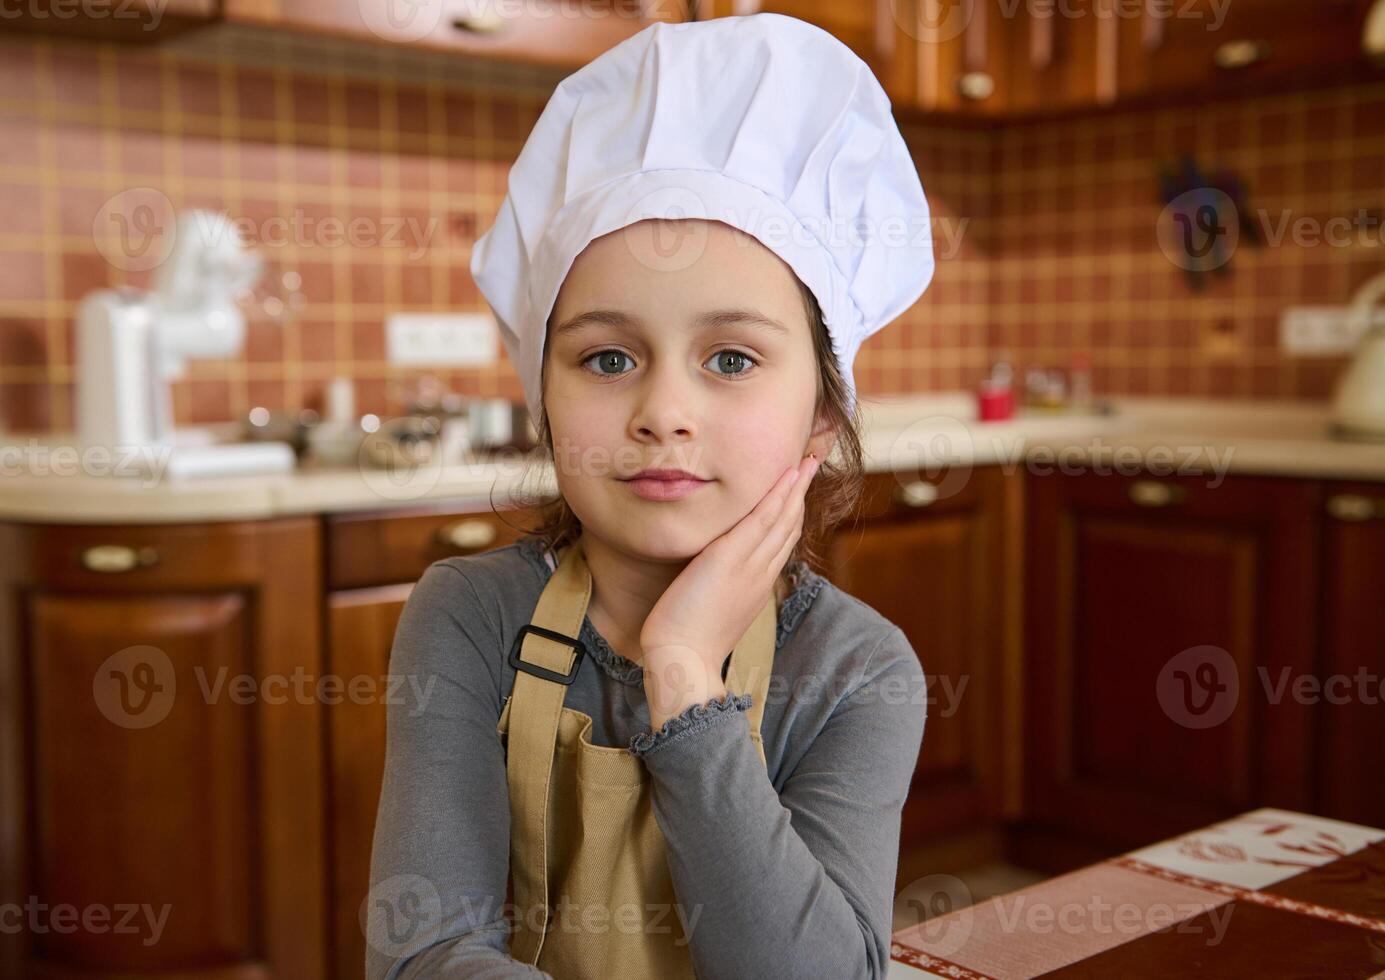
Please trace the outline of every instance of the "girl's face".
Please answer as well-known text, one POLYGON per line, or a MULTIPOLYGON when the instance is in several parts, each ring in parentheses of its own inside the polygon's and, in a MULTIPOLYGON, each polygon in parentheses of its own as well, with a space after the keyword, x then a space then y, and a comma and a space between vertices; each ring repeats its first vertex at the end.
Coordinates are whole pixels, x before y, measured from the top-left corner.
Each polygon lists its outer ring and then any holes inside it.
POLYGON ((585 530, 621 552, 650 559, 690 559, 746 515, 784 472, 811 450, 824 459, 832 446, 830 429, 814 426, 818 369, 807 315, 793 272, 777 255, 747 234, 715 220, 648 220, 636 223, 592 241, 576 259, 557 296, 546 343, 545 405, 552 437, 558 487, 585 530), (629 478, 648 468, 684 470, 697 480, 669 483, 629 478))

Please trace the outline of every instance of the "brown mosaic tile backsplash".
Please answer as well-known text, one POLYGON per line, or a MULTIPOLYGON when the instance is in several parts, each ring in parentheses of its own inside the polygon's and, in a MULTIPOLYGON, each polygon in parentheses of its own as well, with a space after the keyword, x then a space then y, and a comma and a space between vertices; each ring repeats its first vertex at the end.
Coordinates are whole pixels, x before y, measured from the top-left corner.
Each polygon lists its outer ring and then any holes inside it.
MULTIPOLYGON (((216 209, 253 224, 274 269, 297 271, 307 303, 284 326, 254 318, 239 358, 193 362, 173 393, 180 425, 234 419, 256 404, 275 409, 318 404, 331 376, 355 378, 358 408, 387 415, 400 409, 398 384, 412 376, 386 363, 383 320, 392 310, 485 310, 467 270, 470 244, 497 210, 510 163, 545 103, 545 85, 479 87, 254 66, 174 51, 0 37, 0 430, 72 429, 76 378, 74 322, 79 299, 95 287, 148 284, 143 253, 160 229, 158 209, 130 207, 131 200, 216 209)), ((921 302, 865 346, 856 367, 865 394, 970 388, 1001 350, 1017 365, 1066 366, 1074 350, 1090 351, 1097 392, 1325 398, 1342 360, 1287 358, 1277 349, 1278 312, 1287 305, 1343 303, 1357 285, 1385 266, 1379 221, 1385 201, 1385 84, 1366 84, 1251 99, 1015 125, 997 131, 904 123, 934 212, 937 275, 921 302), (1198 294, 1157 246, 1158 167, 1187 151, 1207 169, 1230 167, 1248 186, 1246 202, 1272 234, 1286 217, 1322 225, 1365 209, 1365 229, 1336 244, 1291 239, 1237 250, 1225 275, 1198 294)), ((521 397, 517 379, 503 359, 494 369, 432 372, 464 394, 521 397)))

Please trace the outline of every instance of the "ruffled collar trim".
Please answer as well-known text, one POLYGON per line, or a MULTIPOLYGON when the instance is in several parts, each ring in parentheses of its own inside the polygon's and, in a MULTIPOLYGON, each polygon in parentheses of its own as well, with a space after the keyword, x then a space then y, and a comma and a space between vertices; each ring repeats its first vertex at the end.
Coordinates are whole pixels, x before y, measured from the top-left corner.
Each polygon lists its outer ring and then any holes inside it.
MULTIPOLYGON (((776 630, 776 650, 782 647, 791 633, 797 626, 826 582, 825 578, 811 569, 806 562, 799 560, 789 565, 790 579, 794 585, 779 607, 776 630)), ((627 685, 642 685, 644 672, 641 665, 616 652, 596 630, 588 617, 584 617, 579 637, 591 658, 597 661, 609 676, 627 685)), ((554 558, 541 539, 531 535, 522 538, 516 543, 519 551, 536 569, 545 585, 556 567, 554 558)))

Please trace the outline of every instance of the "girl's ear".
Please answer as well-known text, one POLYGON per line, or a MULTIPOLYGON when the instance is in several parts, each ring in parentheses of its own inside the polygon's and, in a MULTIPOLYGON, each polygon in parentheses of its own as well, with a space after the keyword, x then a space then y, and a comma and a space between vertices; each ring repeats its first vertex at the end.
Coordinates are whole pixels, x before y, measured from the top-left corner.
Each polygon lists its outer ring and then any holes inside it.
POLYGON ((825 413, 820 413, 817 417, 805 453, 814 452, 819 460, 827 460, 837 440, 837 432, 835 426, 825 413))

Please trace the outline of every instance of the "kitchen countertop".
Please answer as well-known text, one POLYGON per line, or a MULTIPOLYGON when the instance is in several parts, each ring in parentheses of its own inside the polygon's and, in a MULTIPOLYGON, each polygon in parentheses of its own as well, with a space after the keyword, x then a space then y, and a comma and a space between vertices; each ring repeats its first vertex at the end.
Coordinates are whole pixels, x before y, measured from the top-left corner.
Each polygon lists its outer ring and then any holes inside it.
MULTIPOLYGON (((1003 422, 976 422, 973 397, 964 393, 862 399, 865 456, 869 472, 910 471, 933 477, 970 466, 993 465, 1039 473, 1057 472, 1148 473, 1155 476, 1203 474, 1214 487, 1229 473, 1385 481, 1385 445, 1331 439, 1325 403, 1129 397, 1110 399, 1112 415, 1029 414, 1003 422)), ((177 480, 111 474, 112 460, 92 460, 82 467, 82 455, 60 434, 0 437, 0 520, 64 523, 181 523, 218 520, 240 520, 438 504, 475 505, 553 491, 551 467, 515 452, 489 461, 427 466, 397 477, 384 470, 306 465, 291 473, 177 480)))

